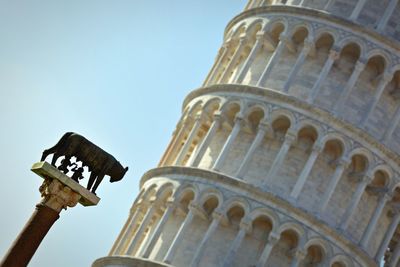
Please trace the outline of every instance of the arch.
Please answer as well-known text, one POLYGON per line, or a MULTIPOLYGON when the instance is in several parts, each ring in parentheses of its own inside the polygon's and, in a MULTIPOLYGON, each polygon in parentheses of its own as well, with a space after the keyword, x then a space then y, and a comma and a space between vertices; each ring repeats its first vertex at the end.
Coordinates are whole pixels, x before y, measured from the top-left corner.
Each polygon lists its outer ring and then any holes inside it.
POLYGON ((273 32, 274 30, 275 29, 281 27, 283 28, 282 32, 285 32, 288 28, 289 23, 288 23, 287 19, 280 17, 281 18, 277 18, 270 20, 272 21, 268 21, 266 25, 265 30, 269 32, 273 32))
POLYGON ((333 266, 335 263, 339 263, 345 266, 346 267, 354 267, 354 265, 353 263, 346 255, 342 254, 338 254, 334 256, 333 256, 330 261, 329 266, 333 266))
POLYGON ((254 210, 249 214, 249 218, 253 221, 262 216, 264 216, 270 219, 272 224, 273 229, 272 231, 276 232, 279 225, 280 224, 278 215, 273 211, 267 208, 261 207, 263 208, 258 208, 254 210))
MULTIPOLYGON (((325 134, 321 139, 321 146, 325 148, 326 148, 326 146, 333 142, 339 144, 341 151, 336 153, 338 157, 337 158, 346 156, 348 154, 349 146, 348 144, 342 136, 337 133, 331 132, 332 133, 325 134)), ((338 149, 340 148, 336 148, 334 149, 338 149)))
POLYGON ((338 41, 339 40, 338 33, 329 28, 319 28, 315 33, 315 38, 316 42, 319 42, 317 41, 325 36, 330 36, 333 40, 332 48, 338 41))
POLYGON ((250 205, 246 199, 239 197, 233 197, 227 200, 226 201, 221 208, 222 208, 223 213, 227 214, 227 213, 232 207, 236 206, 240 206, 244 211, 244 217, 245 217, 249 214, 250 210, 250 205))
POLYGON ((357 38, 352 37, 348 37, 343 39, 338 42, 338 48, 339 46, 342 53, 343 49, 347 47, 348 46, 353 45, 359 48, 359 58, 365 58, 366 48, 365 43, 361 40, 357 38))
POLYGON ((209 99, 204 103, 202 112, 203 112, 209 116, 211 117, 216 111, 218 111, 221 105, 222 99, 219 97, 214 97, 209 99))
POLYGON ((304 23, 297 24, 292 28, 291 29, 289 33, 288 31, 288 35, 292 37, 292 38, 298 33, 303 29, 305 29, 307 33, 307 35, 303 38, 307 38, 313 39, 314 35, 314 31, 311 25, 307 23, 303 22, 304 23))
POLYGON ((267 113, 267 107, 263 105, 257 104, 247 109, 247 110, 244 116, 253 128, 257 127, 262 120, 266 117, 267 113))
POLYGON ((142 197, 142 201, 137 201, 140 202, 149 201, 152 196, 156 193, 156 189, 157 185, 158 184, 152 183, 149 187, 145 189, 145 192, 144 192, 142 197))
POLYGON ((192 116, 192 117, 196 115, 198 112, 202 110, 203 100, 200 100, 196 102, 188 109, 188 113, 187 116, 192 116))
POLYGON ((284 231, 291 230, 295 232, 298 235, 298 239, 299 241, 302 240, 303 235, 304 237, 305 232, 304 228, 296 223, 292 222, 286 222, 279 226, 278 230, 278 234, 281 235, 284 231))
POLYGON ((322 135, 320 127, 316 125, 312 121, 308 120, 301 120, 303 121, 299 121, 296 126, 295 129, 297 129, 297 135, 299 139, 302 135, 307 136, 315 143, 318 139, 319 140, 322 135))
POLYGON ((256 19, 250 23, 249 24, 246 28, 246 35, 255 36, 256 33, 261 30, 265 27, 265 21, 263 19, 257 18, 259 19, 256 19), (259 26, 261 27, 258 27, 259 26))
POLYGON ((176 187, 173 182, 168 181, 160 185, 159 186, 156 190, 156 192, 155 197, 158 199, 163 199, 167 197, 172 196, 176 188, 176 187))
POLYGON ((243 111, 243 107, 245 106, 242 100, 236 99, 232 100, 230 100, 223 104, 223 105, 221 108, 221 114, 231 122, 232 122, 236 119, 234 118, 243 111))
POLYGON ((391 58, 386 52, 381 49, 373 49, 369 51, 368 51, 365 57, 368 60, 374 57, 382 57, 385 63, 385 70, 389 71, 391 64, 392 66, 392 62, 391 58))
POLYGON ((288 110, 282 109, 278 108, 280 109, 275 109, 271 111, 270 118, 271 118, 270 121, 272 122, 281 117, 284 117, 288 119, 290 123, 290 127, 291 126, 296 124, 296 120, 294 114, 288 110))
POLYGON ((381 165, 374 166, 371 171, 374 175, 373 179, 377 178, 381 178, 382 182, 379 183, 379 185, 386 188, 387 187, 392 184, 393 175, 393 171, 392 170, 389 166, 384 164, 379 164, 381 165), (377 175, 381 176, 383 177, 377 177, 377 175))
POLYGON ((333 250, 329 243, 328 243, 323 239, 319 237, 314 237, 316 238, 310 238, 312 239, 308 240, 304 246, 305 251, 306 250, 311 246, 316 245, 322 248, 323 250, 325 260, 331 258, 333 251, 333 250))
POLYGON ((204 190, 201 193, 199 200, 199 204, 202 205, 208 200, 212 197, 214 197, 217 199, 218 203, 216 209, 220 207, 222 207, 221 206, 224 200, 223 194, 218 190, 214 188, 208 188, 204 190))
POLYGON ((369 151, 365 148, 362 147, 358 147, 349 152, 349 158, 351 158, 355 156, 356 155, 360 155, 366 158, 368 163, 368 164, 367 168, 373 165, 373 157, 369 151))
POLYGON ((195 184, 184 184, 180 186, 179 186, 173 195, 174 199, 180 201, 187 193, 192 192, 193 192, 194 196, 193 201, 197 201, 199 197, 199 189, 197 185, 195 184))

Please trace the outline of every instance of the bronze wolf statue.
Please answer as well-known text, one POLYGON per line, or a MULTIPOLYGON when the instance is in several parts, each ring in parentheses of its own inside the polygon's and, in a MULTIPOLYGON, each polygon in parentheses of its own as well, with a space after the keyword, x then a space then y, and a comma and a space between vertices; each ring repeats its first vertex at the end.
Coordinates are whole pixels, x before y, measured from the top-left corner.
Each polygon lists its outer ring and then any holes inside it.
POLYGON ((77 158, 77 161, 82 161, 82 164, 88 167, 91 172, 89 180, 86 188, 94 193, 103 179, 105 175, 110 176, 110 182, 120 181, 124 176, 128 169, 128 167, 124 168, 114 157, 97 146, 82 136, 72 132, 66 132, 54 147, 44 150, 41 161, 44 161, 49 154, 54 154, 51 163, 54 167, 58 158, 62 156, 69 159, 74 156, 77 158))

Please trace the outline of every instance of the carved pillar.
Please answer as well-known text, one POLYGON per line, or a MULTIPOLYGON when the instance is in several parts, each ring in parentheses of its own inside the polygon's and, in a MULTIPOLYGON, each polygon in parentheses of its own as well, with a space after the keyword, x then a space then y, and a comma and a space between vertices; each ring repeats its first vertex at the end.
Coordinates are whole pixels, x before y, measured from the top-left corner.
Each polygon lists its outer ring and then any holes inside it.
POLYGON ((314 46, 313 40, 309 40, 307 37, 304 41, 304 45, 302 50, 297 59, 288 76, 287 80, 284 85, 283 88, 283 92, 287 93, 289 90, 293 82, 301 68, 304 63, 306 58, 314 46))
POLYGON ((349 97, 351 92, 359 77, 359 76, 364 69, 365 68, 365 64, 364 62, 359 60, 356 64, 352 74, 348 81, 346 85, 340 94, 339 98, 336 102, 333 108, 333 110, 336 115, 340 114, 340 112, 342 112, 344 105, 346 101, 349 97))
POLYGON ((267 186, 270 181, 274 178, 277 172, 280 168, 291 146, 296 139, 296 134, 294 133, 290 130, 289 129, 287 133, 286 133, 284 141, 278 153, 273 162, 265 180, 262 184, 262 188, 263 187, 267 186))
POLYGON ((334 62, 339 58, 340 54, 338 48, 333 48, 335 49, 331 49, 328 57, 326 61, 324 66, 321 71, 316 82, 314 84, 311 90, 311 92, 308 98, 308 102, 313 103, 319 92, 320 88, 322 84, 326 79, 331 69, 334 62))
POLYGON ((170 216, 175 208, 175 204, 171 202, 167 202, 167 207, 162 217, 158 223, 155 229, 149 238, 147 243, 143 248, 142 252, 143 250, 142 257, 144 258, 148 258, 156 243, 162 231, 164 226, 170 217, 170 216))
POLYGON ((280 238, 280 235, 275 233, 271 232, 268 237, 268 242, 265 247, 256 265, 256 267, 264 267, 268 259, 273 248, 278 242, 280 238))
POLYGON ((192 144, 194 139, 198 134, 200 128, 203 122, 203 116, 201 115, 197 115, 193 126, 184 145, 181 150, 174 164, 175 165, 182 165, 185 158, 192 144))
POLYGON ((227 83, 232 70, 235 66, 245 47, 246 43, 246 38, 245 36, 241 36, 239 40, 239 44, 233 56, 229 62, 222 75, 219 81, 219 83, 227 83))
POLYGON ((380 32, 384 31, 385 28, 389 20, 396 8, 398 1, 399 0, 391 0, 388 5, 384 13, 384 14, 379 22, 378 27, 377 25, 377 30, 380 32))
POLYGON ((41 242, 57 219, 62 209, 66 209, 68 207, 73 207, 77 204, 81 197, 81 195, 73 191, 56 179, 46 179, 41 186, 39 190, 42 196, 42 199, 40 203, 36 205, 36 208, 31 217, 0 263, 0 266, 4 266, 20 267, 27 266, 39 246, 41 242))
POLYGON ((248 57, 238 73, 238 74, 233 82, 236 83, 241 83, 246 75, 248 70, 253 62, 255 58, 261 49, 264 41, 264 37, 265 33, 263 32, 258 32, 256 36, 256 41, 252 48, 252 49, 248 57))
POLYGON ((366 0, 358 0, 358 1, 350 17, 350 20, 357 20, 359 15, 361 11, 365 5, 366 4, 366 0))
POLYGON ((395 113, 391 119, 390 122, 391 122, 383 137, 383 140, 386 144, 392 137, 393 133, 396 129, 400 121, 400 107, 398 107, 395 113))
POLYGON ((319 208, 319 212, 320 214, 325 210, 326 210, 327 205, 333 194, 339 181, 343 174, 345 169, 348 165, 350 161, 343 159, 341 159, 338 164, 332 177, 331 178, 327 187, 327 192, 325 192, 324 196, 323 196, 321 204, 319 208))
POLYGON ((389 260, 389 266, 387 267, 395 267, 399 266, 397 264, 400 258, 400 243, 399 241, 396 245, 394 250, 389 260))
POLYGON ((206 244, 210 238, 212 236, 222 220, 224 219, 224 215, 218 212, 219 211, 214 211, 212 215, 213 219, 204 236, 195 253, 191 263, 190 266, 193 267, 197 267, 200 261, 206 244))
POLYGON ((302 250, 296 250, 295 254, 291 263, 290 267, 298 267, 302 261, 306 258, 307 254, 307 253, 302 250))
POLYGON ((357 188, 353 195, 349 205, 344 214, 342 217, 342 221, 341 222, 340 227, 342 230, 346 230, 351 219, 361 198, 363 193, 364 193, 366 186, 370 183, 372 179, 370 175, 366 174, 362 179, 357 187, 357 188))
POLYGON ((246 234, 251 232, 251 221, 244 218, 243 218, 240 223, 240 229, 237 234, 235 238, 228 251, 227 255, 226 255, 222 266, 225 267, 231 267, 232 265, 233 260, 234 260, 238 250, 246 234))
POLYGON ((214 119, 206 135, 202 141, 199 145, 198 149, 195 151, 193 155, 189 161, 187 165, 190 166, 197 166, 205 152, 215 134, 220 127, 221 123, 221 114, 217 113, 213 115, 214 119))
POLYGON ((384 74, 378 85, 373 98, 369 106, 367 111, 363 116, 361 121, 361 125, 364 126, 368 120, 370 116, 374 110, 380 99, 384 91, 384 90, 393 77, 393 75, 388 73, 384 73, 384 74))
POLYGON ((388 228, 388 229, 380 246, 376 254, 375 259, 378 263, 382 259, 393 236, 399 224, 400 220, 400 214, 399 210, 395 210, 394 212, 392 221, 388 228))
POLYGON ((328 1, 325 6, 324 9, 325 10, 329 10, 332 6, 335 1, 336 0, 328 0, 328 1))
POLYGON ((387 203, 391 198, 392 196, 388 194, 384 193, 380 198, 377 206, 372 217, 371 218, 365 231, 364 232, 361 240, 360 243, 364 249, 366 249, 371 236, 381 215, 383 210, 387 203))
POLYGON ((135 234, 134 238, 131 240, 127 250, 126 254, 131 255, 133 255, 135 248, 138 248, 140 244, 139 243, 142 238, 145 231, 148 227, 153 217, 159 208, 159 203, 153 202, 149 208, 148 208, 146 213, 143 218, 138 229, 135 234))
POLYGON ((215 80, 218 73, 218 70, 221 66, 222 62, 224 62, 231 47, 232 43, 232 41, 230 40, 225 43, 224 43, 222 47, 222 51, 218 57, 218 58, 211 71, 209 75, 204 83, 205 86, 210 85, 212 81, 214 81, 215 80))
POLYGON ((190 204, 189 209, 189 211, 180 227, 175 236, 163 260, 163 262, 168 263, 166 264, 171 264, 175 255, 177 249, 180 243, 181 243, 185 233, 190 225, 194 217, 194 209, 196 208, 194 204, 190 204))
POLYGON ((243 118, 239 116, 236 116, 234 126, 230 134, 221 150, 221 151, 212 168, 213 169, 218 171, 221 168, 230 149, 238 135, 242 126, 243 120, 243 118))
POLYGON ((236 177, 242 177, 247 170, 250 162, 256 150, 262 142, 268 129, 269 129, 269 125, 265 123, 260 123, 258 129, 257 134, 254 140, 246 154, 236 174, 236 177))
POLYGON ((284 49, 288 40, 288 39, 287 35, 281 34, 280 37, 280 41, 277 47, 271 57, 270 57, 269 61, 261 75, 256 85, 256 86, 261 87, 268 78, 271 73, 273 68, 277 64, 284 49))
POLYGON ((290 195, 292 198, 297 199, 304 186, 309 175, 311 171, 318 156, 321 152, 323 148, 318 142, 316 142, 313 147, 310 155, 294 187, 290 195))

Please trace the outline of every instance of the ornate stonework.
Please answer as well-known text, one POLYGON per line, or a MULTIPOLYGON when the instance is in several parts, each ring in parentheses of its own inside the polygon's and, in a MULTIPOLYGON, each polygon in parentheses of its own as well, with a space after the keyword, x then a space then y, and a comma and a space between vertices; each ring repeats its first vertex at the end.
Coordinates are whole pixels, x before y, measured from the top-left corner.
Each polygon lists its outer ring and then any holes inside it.
POLYGON ((250 0, 243 12, 229 23, 224 34, 224 41, 213 66, 202 87, 190 93, 183 103, 183 113, 159 166, 144 175, 140 184, 141 191, 132 208, 129 217, 108 257, 97 260, 93 266, 207 266, 274 266, 309 266, 350 267, 379 266, 383 259, 386 267, 398 267, 400 255, 400 188, 399 184, 400 120, 400 26, 400 4, 395 0, 250 0))

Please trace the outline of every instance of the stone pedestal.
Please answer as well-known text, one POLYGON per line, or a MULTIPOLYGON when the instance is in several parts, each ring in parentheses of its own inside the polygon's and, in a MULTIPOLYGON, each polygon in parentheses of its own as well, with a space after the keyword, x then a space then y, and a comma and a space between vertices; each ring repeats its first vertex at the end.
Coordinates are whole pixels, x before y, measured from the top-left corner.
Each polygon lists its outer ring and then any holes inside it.
POLYGON ((44 182, 39 188, 42 198, 39 204, 36 205, 36 208, 31 217, 8 251, 0 264, 1 267, 18 267, 27 266, 29 262, 47 233, 58 218, 62 209, 67 209, 67 207, 74 207, 78 202, 85 206, 96 205, 101 199, 74 181, 69 177, 51 165, 46 162, 34 163, 31 170, 43 178, 44 182))

